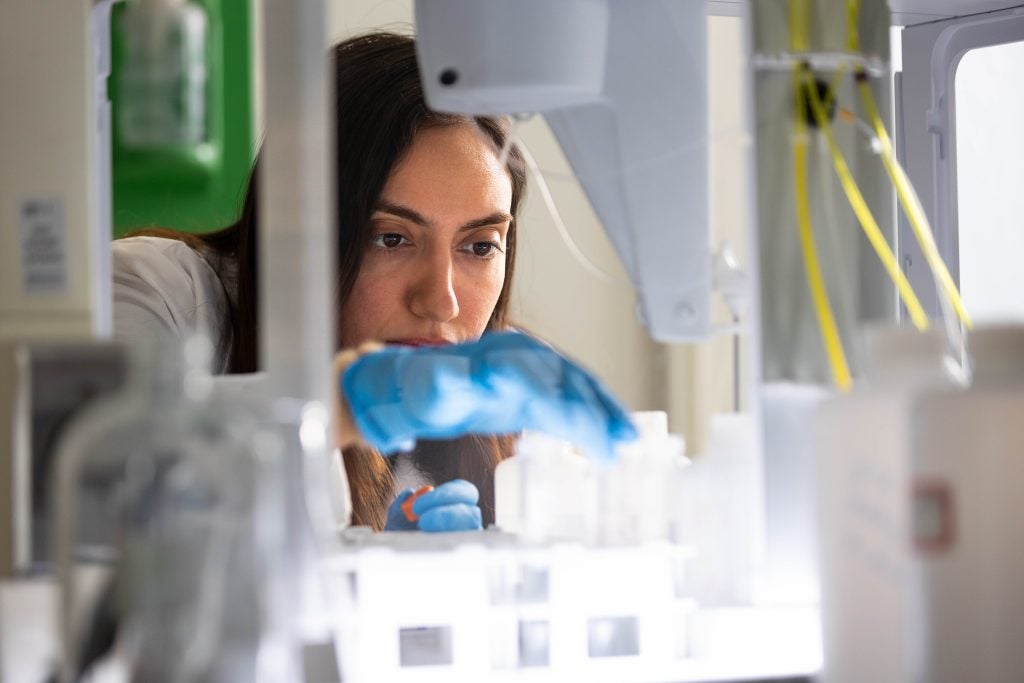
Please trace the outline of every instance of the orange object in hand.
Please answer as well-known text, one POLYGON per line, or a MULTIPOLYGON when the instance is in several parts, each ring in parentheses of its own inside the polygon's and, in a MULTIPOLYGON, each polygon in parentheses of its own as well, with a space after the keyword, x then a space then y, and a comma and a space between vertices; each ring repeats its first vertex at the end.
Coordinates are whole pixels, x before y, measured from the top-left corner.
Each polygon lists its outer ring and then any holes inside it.
POLYGON ((413 512, 413 506, 415 501, 423 495, 435 489, 430 485, 425 485, 414 492, 401 504, 401 508, 406 519, 410 522, 418 522, 419 516, 413 512))

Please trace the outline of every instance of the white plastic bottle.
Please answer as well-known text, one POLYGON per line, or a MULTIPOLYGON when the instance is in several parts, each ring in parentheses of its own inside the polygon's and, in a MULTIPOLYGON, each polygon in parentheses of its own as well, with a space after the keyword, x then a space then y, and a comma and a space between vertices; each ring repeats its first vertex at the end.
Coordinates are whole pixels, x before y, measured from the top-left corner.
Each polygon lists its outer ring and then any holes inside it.
POLYGON ((568 442, 540 433, 527 431, 522 434, 516 444, 516 455, 501 462, 495 472, 495 496, 496 524, 500 529, 513 533, 530 542, 575 541, 590 542, 595 537, 596 505, 593 471, 587 458, 574 451, 568 442))
POLYGON ((915 592, 918 602, 914 617, 919 657, 912 679, 934 683, 972 681, 980 683, 1024 680, 1024 647, 1020 646, 1024 625, 1024 537, 1019 530, 1024 514, 1024 326, 977 329, 968 338, 973 375, 969 390, 932 392, 921 399, 912 416, 913 536, 915 551, 915 592))
POLYGON ((910 328, 886 327, 867 331, 866 377, 853 393, 828 400, 820 406, 815 422, 814 474, 822 614, 824 661, 823 679, 829 683, 856 682, 900 683, 909 679, 912 623, 909 591, 912 555, 910 544, 910 417, 916 398, 931 389, 950 387, 952 379, 945 371, 944 340, 939 334, 923 335, 910 328))
POLYGON ((62 586, 62 624, 64 631, 64 680, 74 680, 84 637, 94 626, 97 600, 89 587, 116 595, 117 612, 105 617, 119 620, 119 633, 132 635, 117 646, 132 660, 133 675, 139 680, 253 680, 261 664, 260 650, 273 644, 286 659, 291 636, 270 618, 275 604, 284 599, 276 591, 291 589, 285 575, 290 567, 284 445, 253 406, 216 397, 208 370, 210 346, 204 338, 187 341, 183 349, 165 347, 137 360, 124 391, 86 407, 61 439, 57 463, 56 557, 62 586))
POLYGON ((524 433, 517 443, 516 456, 500 463, 495 473, 496 525, 502 530, 518 534, 525 539, 538 542, 571 541, 617 545, 669 539, 672 519, 672 488, 676 472, 688 462, 684 457, 685 443, 681 436, 668 434, 666 413, 658 411, 632 413, 632 418, 641 435, 635 443, 620 447, 617 461, 603 464, 580 455, 567 442, 534 432, 524 433))
POLYGON ((681 436, 669 434, 667 415, 664 411, 633 412, 631 417, 641 436, 636 442, 620 447, 618 461, 608 467, 595 462, 599 501, 599 541, 606 545, 640 544, 645 542, 670 539, 676 473, 690 462, 685 457, 685 441, 681 436))
POLYGON ((760 543, 763 538, 764 516, 759 440, 755 422, 749 413, 727 413, 713 416, 708 451, 693 456, 691 464, 677 472, 672 490, 671 539, 675 544, 692 549, 693 556, 686 566, 686 592, 703 605, 725 605, 748 604, 753 599, 755 571, 760 565, 760 543))
POLYGON ((136 0, 125 7, 121 23, 121 36, 124 49, 120 79, 118 124, 120 140, 127 148, 146 149, 179 145, 194 145, 206 141, 208 61, 207 48, 208 21, 204 9, 188 0, 136 0))

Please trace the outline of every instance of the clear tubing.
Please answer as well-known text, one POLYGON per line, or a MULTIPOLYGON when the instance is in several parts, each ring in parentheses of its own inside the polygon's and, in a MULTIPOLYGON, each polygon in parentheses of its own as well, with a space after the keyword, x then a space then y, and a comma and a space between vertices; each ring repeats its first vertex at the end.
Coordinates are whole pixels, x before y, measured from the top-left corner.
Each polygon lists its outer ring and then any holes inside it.
POLYGON ((814 240, 808 191, 807 164, 807 139, 806 122, 803 113, 806 109, 800 75, 801 65, 793 68, 794 93, 797 101, 794 113, 794 140, 793 144, 795 197, 797 213, 797 225, 807 278, 826 353, 835 384, 842 391, 848 391, 853 383, 842 342, 828 297, 814 240))
POLYGON ((606 272, 591 261, 574 240, 568 230, 560 214, 543 174, 535 160, 522 140, 515 136, 517 145, 538 188, 558 232, 572 255, 583 268, 602 281, 614 284, 630 284, 626 281, 615 277, 606 272))
POLYGON ((858 72, 856 76, 861 97, 879 144, 883 162, 899 198, 900 204, 908 218, 918 242, 935 277, 938 290, 945 294, 946 300, 955 312, 961 323, 968 329, 972 329, 972 323, 964 307, 955 283, 940 255, 931 229, 916 192, 896 158, 891 143, 876 107, 873 97, 862 74, 858 72))
MULTIPOLYGON (((963 386, 967 384, 970 370, 967 362, 963 331, 958 322, 957 314, 947 297, 938 296, 942 324, 952 362, 957 366, 949 369, 963 386)), ((839 108, 838 113, 842 121, 854 126, 870 140, 880 154, 882 154, 882 142, 870 125, 848 110, 839 108)), ((925 226, 930 233, 930 228, 916 192, 907 178, 908 195, 921 211, 925 226)), ((935 282, 936 290, 942 293, 941 285, 937 276, 935 282)), ((974 329, 969 319, 963 328, 974 329)), ((893 156, 893 160, 898 166, 898 162, 893 156)), ((940 264, 945 267, 940 258, 940 264)))
MULTIPOLYGON (((836 196, 833 179, 824 173, 820 184, 825 227, 822 237, 822 249, 827 259, 833 262, 832 268, 838 273, 838 277, 834 278, 830 291, 834 293, 835 308, 840 319, 855 319, 855 313, 853 309, 855 298, 854 287, 855 277, 851 271, 852 265, 840 256, 843 254, 840 237, 842 230, 837 210, 842 205, 840 199, 836 196)), ((853 349, 852 356, 859 358, 865 357, 860 335, 851 335, 848 341, 848 347, 853 349)), ((831 157, 827 146, 818 144, 817 148, 818 152, 818 168, 827 168, 831 163, 831 157)))
POLYGON ((634 171, 652 167, 681 158, 699 151, 709 148, 713 145, 734 140, 749 143, 751 139, 748 129, 744 126, 721 130, 715 134, 692 140, 688 144, 667 148, 664 153, 597 173, 563 173, 549 169, 542 169, 545 177, 558 180, 578 180, 584 178, 607 177, 620 177, 634 171))
POLYGON ((921 331, 928 329, 929 324, 925 312, 905 275, 900 268, 896 257, 874 218, 835 140, 825 109, 815 86, 811 72, 806 66, 800 66, 801 78, 800 87, 806 88, 809 94, 810 106, 817 124, 828 144, 833 160, 833 164, 848 200, 864 232, 890 277, 896 285, 914 324, 921 331))
MULTIPOLYGON (((889 177, 934 275, 940 299, 944 329, 952 351, 962 350, 962 332, 956 320, 968 330, 972 325, 953 280, 941 258, 920 202, 904 171, 897 161, 889 138, 868 85, 864 68, 856 68, 854 74, 861 99, 869 120, 870 126, 843 109, 839 117, 868 130, 880 154, 889 177)), ((928 321, 924 311, 899 267, 898 261, 878 227, 835 141, 826 114, 848 65, 840 63, 832 80, 832 85, 823 103, 814 85, 812 74, 807 66, 799 67, 797 88, 806 88, 811 111, 829 146, 835 169, 849 201, 866 235, 898 289, 914 325, 920 330, 927 329, 928 321)), ((810 43, 810 5, 808 0, 791 0, 789 4, 790 48, 795 56, 808 50, 810 43)), ((853 55, 860 53, 860 37, 858 31, 860 0, 846 0, 846 50, 853 55)))
MULTIPOLYGON (((916 238, 933 273, 937 290, 946 297, 938 296, 944 329, 951 351, 958 356, 960 374, 965 377, 969 374, 966 352, 962 331, 953 319, 954 312, 963 326, 970 331, 973 325, 962 303, 957 287, 939 253, 934 240, 934 236, 915 190, 895 156, 892 146, 866 79, 862 68, 856 72, 859 93, 876 135, 885 167, 896 191, 901 205, 910 222, 916 238)), ((859 52, 859 38, 856 29, 860 7, 859 0, 847 0, 849 44, 859 52)))
MULTIPOLYGON (((814 239, 808 190, 807 163, 807 126, 806 119, 807 103, 804 96, 802 73, 805 67, 797 62, 793 67, 792 83, 794 99, 793 120, 793 146, 794 180, 797 226, 807 279, 826 354, 834 382, 841 391, 848 391, 852 385, 852 379, 842 342, 828 297, 814 239)), ((808 23, 809 16, 807 0, 790 0, 790 28, 791 48, 796 52, 806 51, 808 44, 808 23)))
MULTIPOLYGON (((583 251, 571 235, 558 209, 546 180, 546 173, 541 169, 518 133, 519 123, 532 117, 531 113, 511 116, 512 125, 502 147, 497 151, 499 164, 503 167, 507 166, 511 152, 514 146, 523 157, 527 169, 537 186, 549 215, 553 222, 560 237, 574 259, 588 272, 600 280, 613 284, 630 285, 628 281, 613 276, 595 264, 583 251)), ((490 140, 489 135, 477 124, 478 130, 485 140, 490 140)), ((575 179, 574 175, 567 177, 575 179)))

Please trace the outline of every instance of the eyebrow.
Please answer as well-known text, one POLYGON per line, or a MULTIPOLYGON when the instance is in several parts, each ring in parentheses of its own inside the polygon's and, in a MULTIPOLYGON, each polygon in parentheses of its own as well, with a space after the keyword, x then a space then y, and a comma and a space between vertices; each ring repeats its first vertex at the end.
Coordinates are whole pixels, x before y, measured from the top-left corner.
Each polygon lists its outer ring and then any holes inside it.
MULTIPOLYGON (((408 207, 385 201, 379 201, 374 210, 394 215, 424 227, 433 228, 434 224, 416 211, 408 207)), ((513 218, 509 213, 498 211, 483 217, 469 221, 458 228, 460 232, 498 224, 510 222, 513 218)))

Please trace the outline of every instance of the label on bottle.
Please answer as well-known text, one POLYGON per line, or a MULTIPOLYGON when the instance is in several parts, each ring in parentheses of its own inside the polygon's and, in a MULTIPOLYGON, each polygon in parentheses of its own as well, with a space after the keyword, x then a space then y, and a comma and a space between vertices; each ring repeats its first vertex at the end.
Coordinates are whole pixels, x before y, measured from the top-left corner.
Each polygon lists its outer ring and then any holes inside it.
POLYGON ((954 547, 956 540, 956 514, 952 489, 947 482, 934 479, 923 479, 915 482, 913 493, 913 526, 915 547, 919 554, 935 556, 946 554, 954 547))
POLYGON ((119 134, 122 142, 127 148, 148 149, 167 146, 200 144, 207 139, 206 118, 207 57, 206 53, 207 25, 205 13, 197 6, 186 4, 172 13, 150 13, 142 9, 126 10, 121 26, 125 52, 119 80, 120 90, 117 106, 119 113, 119 134))
POLYGON ((68 287, 67 260, 67 234, 62 203, 56 198, 35 198, 22 201, 19 207, 23 281, 23 291, 28 294, 66 294, 68 287))

